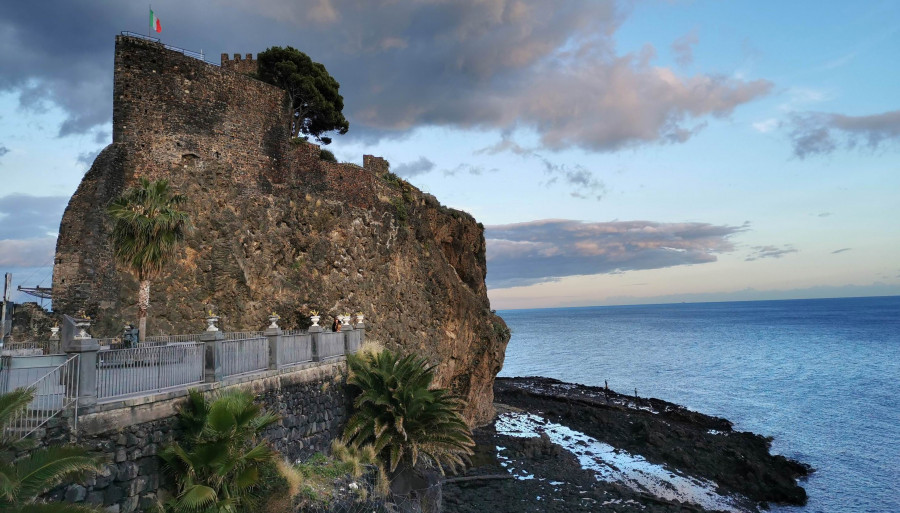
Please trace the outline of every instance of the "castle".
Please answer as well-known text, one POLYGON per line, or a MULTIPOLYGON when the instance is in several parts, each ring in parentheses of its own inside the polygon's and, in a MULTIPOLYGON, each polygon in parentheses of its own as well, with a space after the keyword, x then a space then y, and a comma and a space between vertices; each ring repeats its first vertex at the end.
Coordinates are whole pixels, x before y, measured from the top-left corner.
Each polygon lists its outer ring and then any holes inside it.
POLYGON ((372 326, 366 338, 406 351, 415 351, 437 364, 437 385, 449 388, 467 400, 465 418, 476 425, 492 418, 492 379, 500 371, 509 334, 502 320, 491 312, 484 281, 486 270, 484 230, 469 214, 439 205, 436 199, 390 174, 386 160, 364 155, 363 166, 322 161, 319 146, 290 139, 288 100, 283 90, 248 76, 257 66, 252 56, 223 57, 219 67, 137 37, 116 36, 113 112, 113 142, 100 153, 67 206, 60 228, 53 277, 54 309, 64 314, 83 311, 98 321, 95 336, 117 333, 124 321, 136 319, 137 281, 113 260, 106 205, 139 178, 167 178, 173 188, 188 199, 184 207, 194 224, 173 266, 152 283, 148 327, 152 335, 198 332, 207 309, 216 309, 226 330, 256 329, 273 310, 282 316, 284 328, 301 327, 312 309, 324 315, 362 311, 372 326))

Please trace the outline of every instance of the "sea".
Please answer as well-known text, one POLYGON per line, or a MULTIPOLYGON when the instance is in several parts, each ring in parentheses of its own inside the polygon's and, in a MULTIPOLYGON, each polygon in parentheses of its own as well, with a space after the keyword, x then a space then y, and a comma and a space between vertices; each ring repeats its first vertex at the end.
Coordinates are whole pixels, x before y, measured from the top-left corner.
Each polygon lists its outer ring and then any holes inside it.
POLYGON ((501 376, 544 376, 595 387, 606 384, 618 392, 658 398, 733 421, 735 429, 774 437, 772 451, 812 465, 817 471, 801 482, 810 499, 804 507, 772 507, 777 513, 900 513, 900 296, 884 297, 617 306, 517 310, 499 311, 512 332, 501 376))

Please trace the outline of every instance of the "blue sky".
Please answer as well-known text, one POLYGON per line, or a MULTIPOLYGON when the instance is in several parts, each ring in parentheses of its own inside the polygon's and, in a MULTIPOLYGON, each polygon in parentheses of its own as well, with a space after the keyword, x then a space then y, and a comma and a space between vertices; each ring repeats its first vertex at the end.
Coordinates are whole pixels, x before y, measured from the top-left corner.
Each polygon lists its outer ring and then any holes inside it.
MULTIPOLYGON (((559 2, 551 13, 545 3, 505 0, 357 5, 345 0, 319 0, 300 10, 291 2, 229 0, 210 10, 164 1, 154 2, 165 43, 213 54, 257 52, 271 45, 294 45, 325 64, 341 83, 352 130, 330 146, 340 160, 360 163, 363 152, 387 157, 394 171, 448 205, 468 211, 487 226, 489 295, 495 308, 900 294, 900 95, 895 57, 900 53, 900 3, 668 1, 608 2, 559 2)), ((31 284, 48 284, 53 226, 96 152, 109 142, 113 37, 120 30, 145 31, 146 7, 112 2, 72 2, 55 9, 19 7, 0 23, 0 38, 9 50, 0 59, 0 268, 31 284), (85 33, 76 33, 64 19, 75 12, 97 22, 85 33)))

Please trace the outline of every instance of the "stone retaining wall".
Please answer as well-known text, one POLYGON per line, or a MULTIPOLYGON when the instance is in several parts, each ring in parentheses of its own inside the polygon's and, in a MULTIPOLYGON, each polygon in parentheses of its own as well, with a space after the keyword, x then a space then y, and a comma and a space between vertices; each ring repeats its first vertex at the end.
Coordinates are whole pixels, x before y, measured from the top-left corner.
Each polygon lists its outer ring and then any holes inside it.
MULTIPOLYGON (((39 443, 45 445, 76 443, 103 456, 107 461, 101 473, 80 484, 72 484, 60 487, 47 494, 49 499, 103 506, 107 511, 124 513, 149 510, 165 492, 166 478, 163 474, 158 452, 179 436, 176 413, 187 392, 180 391, 118 403, 112 408, 107 405, 80 416, 78 428, 74 430, 65 422, 60 422, 43 431, 39 443)), ((239 382, 202 385, 203 389, 211 391, 220 388, 241 387, 256 394, 268 410, 281 415, 281 420, 266 431, 265 438, 290 461, 306 458, 317 452, 327 451, 331 440, 339 436, 347 418, 349 407, 349 397, 346 391, 346 362, 341 358, 327 363, 310 364, 285 371, 274 371, 239 382)))

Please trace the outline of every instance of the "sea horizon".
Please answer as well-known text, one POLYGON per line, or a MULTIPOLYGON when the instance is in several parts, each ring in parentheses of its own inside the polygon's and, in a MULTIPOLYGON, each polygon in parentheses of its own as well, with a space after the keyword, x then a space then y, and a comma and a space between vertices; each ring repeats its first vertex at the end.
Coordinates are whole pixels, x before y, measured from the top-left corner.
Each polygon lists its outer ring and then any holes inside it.
POLYGON ((772 302, 813 301, 821 300, 825 301, 830 300, 856 299, 879 298, 900 298, 900 294, 888 294, 882 295, 843 296, 827 297, 795 298, 761 299, 737 300, 707 301, 680 301, 645 303, 603 304, 593 305, 565 306, 544 307, 532 308, 503 308, 495 309, 496 313, 511 312, 535 311, 552 310, 575 309, 604 308, 631 307, 652 306, 664 306, 685 304, 690 305, 717 304, 730 304, 772 302))

